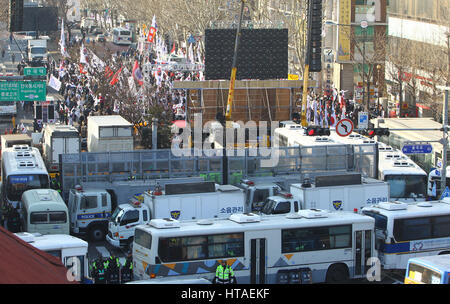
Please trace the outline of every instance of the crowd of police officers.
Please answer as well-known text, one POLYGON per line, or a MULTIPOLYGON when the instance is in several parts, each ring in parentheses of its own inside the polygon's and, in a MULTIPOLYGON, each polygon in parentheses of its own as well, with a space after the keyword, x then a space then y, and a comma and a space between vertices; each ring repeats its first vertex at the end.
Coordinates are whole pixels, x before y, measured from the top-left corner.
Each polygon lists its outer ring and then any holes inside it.
POLYGON ((131 255, 128 256, 123 266, 121 264, 118 258, 112 255, 107 259, 105 259, 101 256, 92 263, 90 269, 92 279, 93 277, 94 284, 118 284, 127 282, 132 281, 133 273, 133 264, 131 255))

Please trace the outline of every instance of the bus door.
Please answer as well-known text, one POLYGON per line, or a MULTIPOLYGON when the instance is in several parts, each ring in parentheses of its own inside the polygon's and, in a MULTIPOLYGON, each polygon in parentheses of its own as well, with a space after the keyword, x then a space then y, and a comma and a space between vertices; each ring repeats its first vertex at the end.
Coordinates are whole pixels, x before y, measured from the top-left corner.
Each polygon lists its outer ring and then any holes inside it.
POLYGON ((265 277, 266 279, 266 249, 267 243, 265 238, 257 238, 253 239, 250 239, 250 284, 265 284, 266 282, 265 277))
POLYGON ((373 241, 372 243, 373 234, 372 230, 362 230, 356 231, 354 233, 355 242, 353 243, 354 261, 355 261, 354 266, 354 276, 362 276, 366 275, 367 271, 370 269, 371 265, 367 265, 367 261, 372 255, 372 247, 373 241))

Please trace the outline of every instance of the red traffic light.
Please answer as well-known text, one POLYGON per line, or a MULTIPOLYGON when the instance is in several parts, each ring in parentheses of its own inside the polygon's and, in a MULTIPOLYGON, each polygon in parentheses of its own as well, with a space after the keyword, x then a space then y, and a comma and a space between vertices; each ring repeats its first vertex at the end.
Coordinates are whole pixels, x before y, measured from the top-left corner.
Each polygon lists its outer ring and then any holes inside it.
POLYGON ((371 138, 372 137, 376 135, 375 130, 369 130, 368 134, 371 138))
POLYGON ((313 136, 315 134, 315 130, 314 129, 310 129, 309 131, 308 129, 308 134, 309 136, 313 136))

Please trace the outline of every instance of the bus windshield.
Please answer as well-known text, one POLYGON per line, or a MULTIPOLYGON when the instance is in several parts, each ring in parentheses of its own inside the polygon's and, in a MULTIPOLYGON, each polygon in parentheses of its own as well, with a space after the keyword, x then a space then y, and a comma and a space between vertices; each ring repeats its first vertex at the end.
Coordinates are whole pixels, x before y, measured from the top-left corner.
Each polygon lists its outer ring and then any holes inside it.
POLYGON ((48 50, 44 47, 34 47, 32 48, 31 49, 31 54, 45 54, 47 51, 48 50))
POLYGON ((427 176, 419 175, 389 175, 384 178, 390 185, 390 194, 391 198, 424 198, 426 193, 427 176))
POLYGON ((441 282, 441 274, 438 272, 418 264, 412 263, 410 263, 409 268, 408 275, 407 273, 408 278, 418 283, 429 284, 440 284, 441 282))
POLYGON ((20 201, 23 192, 27 190, 34 189, 49 188, 49 183, 48 176, 43 174, 38 175, 35 174, 31 175, 14 175, 8 176, 7 180, 6 191, 6 197, 11 201, 20 201))

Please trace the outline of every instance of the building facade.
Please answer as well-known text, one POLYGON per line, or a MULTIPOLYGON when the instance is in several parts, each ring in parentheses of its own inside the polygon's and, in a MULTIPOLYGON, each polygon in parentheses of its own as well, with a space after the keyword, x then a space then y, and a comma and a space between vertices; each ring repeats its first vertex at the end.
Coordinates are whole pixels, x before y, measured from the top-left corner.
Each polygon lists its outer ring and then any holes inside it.
POLYGON ((438 119, 442 112, 442 97, 437 86, 448 84, 449 77, 448 73, 449 59, 449 37, 450 29, 449 8, 450 4, 448 0, 389 0, 388 19, 389 28, 388 35, 389 43, 392 47, 386 61, 386 78, 388 98, 393 112, 397 115, 415 117, 433 117, 438 119), (402 50, 396 55, 392 49, 402 50))

